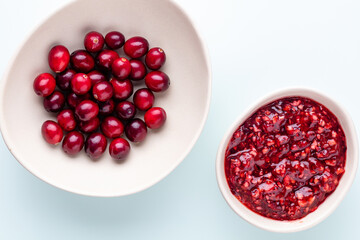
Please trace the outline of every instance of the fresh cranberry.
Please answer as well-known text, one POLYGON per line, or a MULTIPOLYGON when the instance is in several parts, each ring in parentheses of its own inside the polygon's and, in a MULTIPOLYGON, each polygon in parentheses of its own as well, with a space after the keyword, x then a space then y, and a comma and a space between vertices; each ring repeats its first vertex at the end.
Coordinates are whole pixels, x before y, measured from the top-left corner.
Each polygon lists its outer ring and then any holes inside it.
POLYGON ((135 106, 132 102, 126 101, 122 101, 124 102, 120 102, 116 107, 115 111, 118 117, 125 120, 131 119, 135 116, 136 112, 136 110, 135 106))
POLYGON ((157 70, 161 68, 165 62, 166 60, 166 56, 164 50, 160 48, 156 47, 149 50, 146 56, 145 60, 147 67, 153 70, 157 70))
POLYGON ((42 73, 36 77, 33 83, 33 88, 36 94, 43 97, 46 97, 50 95, 54 92, 56 86, 56 82, 54 77, 51 74, 47 73, 42 73))
POLYGON ((143 88, 136 91, 133 97, 133 101, 136 107, 140 110, 144 111, 150 109, 153 105, 155 99, 154 95, 150 90, 146 88, 143 88))
POLYGON ((57 120, 58 124, 62 127, 62 129, 66 131, 70 131, 74 130, 77 124, 76 125, 76 120, 74 114, 75 113, 71 110, 67 109, 62 111, 57 115, 57 120))
POLYGON ((165 91, 169 88, 170 82, 168 75, 160 71, 154 71, 149 73, 148 73, 145 78, 145 83, 147 87, 151 90, 155 92, 161 92, 165 91))
POLYGON ((73 132, 68 133, 65 137, 62 143, 62 148, 65 153, 69 155, 75 155, 81 151, 84 145, 84 137, 81 133, 77 131, 73 131, 73 132))
POLYGON ((63 137, 63 131, 59 125, 55 122, 50 120, 48 120, 44 122, 41 129, 42 135, 43 137, 49 144, 56 145, 61 142, 61 141, 63 137))
POLYGON ((137 37, 133 37, 127 40, 124 45, 124 51, 126 54, 127 55, 132 58, 139 58, 145 55, 147 52, 149 48, 149 44, 147 40, 146 39, 142 37, 136 36, 137 37))
POLYGON ((93 94, 93 97, 97 100, 103 102, 108 101, 113 95, 113 89, 112 85, 108 82, 106 81, 102 81, 104 82, 100 82, 94 85, 92 90, 93 94))
POLYGON ((95 62, 94 59, 91 54, 84 50, 76 50, 78 51, 74 51, 71 55, 70 61, 72 66, 77 72, 86 73, 90 72, 94 67, 95 66, 95 62))
POLYGON ((97 83, 104 81, 106 81, 106 79, 105 75, 100 72, 96 70, 94 70, 92 71, 87 74, 90 79, 92 83, 92 87, 93 86, 97 83))
POLYGON ((85 146, 85 150, 87 154, 91 159, 95 160, 99 158, 105 152, 107 144, 107 140, 106 140, 105 136, 99 133, 91 133, 86 140, 85 146))
POLYGON ((66 91, 71 89, 71 88, 70 84, 72 79, 75 75, 76 73, 75 71, 71 69, 68 69, 63 72, 57 74, 56 77, 56 81, 57 85, 61 90, 66 91))
POLYGON ((112 73, 117 79, 122 80, 126 80, 129 75, 131 71, 131 66, 129 60, 123 57, 122 57, 115 60, 114 61, 112 65, 112 73))
POLYGON ((43 104, 46 111, 50 112, 54 112, 54 113, 58 112, 62 110, 65 104, 65 99, 64 95, 60 92, 58 91, 54 91, 51 95, 45 98, 44 99, 43 104))
POLYGON ((51 69, 56 73, 57 73, 64 71, 67 67, 69 63, 70 57, 70 56, 69 52, 67 48, 61 45, 56 45, 58 46, 54 46, 50 51, 48 57, 48 62, 51 69))
POLYGON ((91 97, 89 93, 87 93, 83 95, 77 95, 74 93, 70 93, 67 97, 67 101, 68 105, 72 108, 76 108, 77 105, 81 102, 85 100, 89 100, 91 97))
POLYGON ((109 116, 104 119, 101 124, 101 130, 104 135, 109 138, 115 138, 120 137, 124 130, 124 127, 121 121, 118 119, 112 116, 109 116))
POLYGON ((119 58, 119 57, 118 53, 112 50, 108 50, 106 49, 102 51, 98 54, 98 55, 96 59, 97 64, 101 69, 106 70, 110 70, 113 62, 116 61, 114 60, 119 58))
POLYGON ((163 126, 166 120, 166 113, 163 108, 157 107, 153 107, 146 112, 144 116, 144 119, 147 126, 148 127, 152 129, 157 129, 163 126))
POLYGON ((115 31, 114 31, 107 33, 105 37, 105 42, 107 46, 111 49, 117 49, 121 48, 124 44, 125 42, 125 38, 123 34, 119 32, 115 31))
POLYGON ((114 139, 110 144, 109 148, 109 152, 112 158, 116 160, 116 161, 120 161, 126 159, 130 152, 130 145, 128 141, 122 138, 116 138, 118 139, 114 139))
POLYGON ((84 39, 84 45, 87 51, 92 52, 92 53, 100 51, 103 48, 104 44, 104 38, 101 33, 94 31, 90 31, 92 32, 87 33, 84 39))
POLYGON ((99 128, 100 124, 100 122, 99 118, 95 117, 87 121, 80 121, 79 125, 79 129, 84 133, 90 133, 95 131, 99 128))
POLYGON ((73 78, 71 81, 71 85, 72 91, 78 95, 82 95, 88 93, 91 88, 91 81, 89 77, 86 74, 82 73, 77 73, 73 78))
POLYGON ((99 110, 99 114, 102 116, 106 116, 112 114, 114 110, 115 106, 115 104, 113 100, 111 99, 105 102, 98 102, 99 110))
POLYGON ((133 60, 130 60, 131 69, 130 78, 132 80, 138 81, 143 79, 147 73, 146 67, 145 66, 142 61, 135 59, 131 59, 133 60))
POLYGON ((114 78, 113 77, 110 81, 111 85, 112 84, 114 92, 114 98, 121 101, 124 100, 125 100, 130 97, 133 92, 133 86, 130 80, 120 81, 114 78))
POLYGON ((125 132, 128 139, 133 142, 140 142, 144 140, 147 134, 147 128, 145 124, 141 119, 135 118, 128 123, 125 128, 125 132))
POLYGON ((75 113, 78 118, 82 121, 88 121, 97 116, 99 112, 99 108, 97 104, 94 102, 90 100, 84 100, 76 106, 75 113))

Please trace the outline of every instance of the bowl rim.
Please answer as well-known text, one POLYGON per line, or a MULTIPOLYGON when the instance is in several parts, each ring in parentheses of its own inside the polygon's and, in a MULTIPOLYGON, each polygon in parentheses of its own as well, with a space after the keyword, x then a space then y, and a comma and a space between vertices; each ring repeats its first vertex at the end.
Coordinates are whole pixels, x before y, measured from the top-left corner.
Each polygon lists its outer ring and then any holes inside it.
MULTIPOLYGON (((211 61, 207 44, 206 43, 202 32, 195 21, 187 13, 175 0, 160 0, 172 4, 189 22, 195 33, 201 47, 201 51, 203 52, 208 79, 207 95, 205 111, 198 129, 195 133, 187 149, 179 156, 177 161, 174 161, 173 166, 152 181, 147 184, 145 184, 141 187, 123 194, 114 192, 113 194, 99 194, 81 191, 63 186, 61 183, 54 183, 40 176, 35 169, 32 169, 24 163, 17 153, 16 146, 12 141, 6 128, 4 112, 0 110, 0 132, 7 147, 15 159, 26 169, 31 173, 38 178, 54 187, 61 189, 68 192, 85 196, 96 197, 117 197, 131 195, 145 190, 157 184, 177 168, 183 161, 191 151, 198 140, 204 128, 209 113, 212 93, 212 74, 211 61)), ((0 108, 1 110, 5 102, 5 91, 9 78, 10 71, 21 51, 29 39, 51 18, 58 13, 80 1, 87 1, 85 0, 73 0, 68 3, 63 5, 41 20, 30 29, 17 47, 8 64, 1 79, 0 86, 0 108)))
MULTIPOLYGON (((257 100, 241 113, 237 118, 230 126, 225 133, 219 145, 216 158, 215 167, 216 175, 218 186, 223 197, 232 210, 246 221, 251 224, 259 228, 272 232, 286 233, 302 231, 313 227, 321 222, 329 216, 339 205, 349 190, 355 178, 357 170, 359 159, 358 153, 359 149, 357 134, 355 126, 350 115, 344 107, 335 100, 320 91, 311 88, 298 86, 300 87, 291 87, 279 89, 271 92, 257 100), (320 216, 311 222, 303 225, 301 219, 290 221, 280 221, 264 217, 256 213, 249 209, 238 200, 231 192, 225 177, 224 164, 224 155, 229 141, 234 131, 250 116, 259 108, 277 99, 292 96, 301 96, 309 98, 319 102, 316 98, 322 98, 328 100, 328 104, 323 104, 326 106, 330 104, 341 110, 341 116, 336 115, 339 119, 343 120, 343 125, 346 121, 349 130, 346 134, 347 138, 352 140, 351 146, 352 146, 354 166, 351 170, 343 173, 349 175, 348 181, 344 182, 341 191, 337 192, 336 198, 327 210, 320 216), (286 222, 286 226, 283 225, 275 227, 265 224, 261 224, 261 220, 265 220, 279 225, 282 223, 286 222), (300 225, 291 225, 292 222, 300 223, 300 225), (317 95, 317 97, 311 98, 307 95, 317 95), (241 209, 239 207, 241 203, 241 209)), ((317 210, 307 215, 316 214, 317 210)))

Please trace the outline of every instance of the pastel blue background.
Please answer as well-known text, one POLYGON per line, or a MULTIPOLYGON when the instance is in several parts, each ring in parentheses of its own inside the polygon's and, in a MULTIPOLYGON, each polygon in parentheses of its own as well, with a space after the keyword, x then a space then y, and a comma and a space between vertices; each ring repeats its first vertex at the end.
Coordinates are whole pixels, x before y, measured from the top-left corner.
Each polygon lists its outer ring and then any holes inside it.
MULTIPOLYGON (((141 239, 315 239, 359 239, 358 230, 360 223, 360 178, 359 174, 346 198, 332 215, 319 225, 307 231, 291 234, 275 234, 258 229, 241 219, 227 206, 218 189, 215 176, 215 157, 218 144, 226 129, 247 106, 263 95, 273 90, 287 86, 302 85, 318 89, 332 96, 349 110, 355 123, 359 128, 360 117, 360 0, 304 0, 300 1, 278 0, 265 1, 227 0, 220 1, 206 0, 176 0, 188 13, 195 22, 207 43, 212 61, 213 71, 213 92, 210 113, 202 134, 191 152, 179 167, 161 182, 147 190, 131 196, 115 198, 93 198, 76 195, 55 188, 41 181, 25 170, 11 155, 1 139, 0 144, 0 239, 141 239)), ((4 73, 7 64, 24 37, 39 23, 70 0, 22 0, 4 1, 0 2, 1 55, 0 62, 0 76, 4 73)))

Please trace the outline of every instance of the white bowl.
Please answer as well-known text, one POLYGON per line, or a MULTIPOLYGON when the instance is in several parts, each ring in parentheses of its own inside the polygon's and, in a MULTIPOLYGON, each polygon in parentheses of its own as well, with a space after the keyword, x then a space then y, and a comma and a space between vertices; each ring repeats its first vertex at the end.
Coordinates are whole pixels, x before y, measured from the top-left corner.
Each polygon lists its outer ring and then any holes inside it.
POLYGON ((217 181, 222 194, 229 205, 237 214, 250 223, 265 230, 276 232, 292 232, 301 231, 312 227, 321 222, 333 212, 343 199, 350 187, 354 179, 357 170, 358 162, 358 143, 355 128, 350 116, 341 106, 332 99, 323 94, 313 90, 302 88, 291 88, 274 92, 263 98, 247 110, 236 120, 225 134, 219 146, 216 161, 216 169, 217 181), (318 209, 301 219, 292 221, 279 221, 264 217, 252 211, 242 204, 231 192, 225 177, 224 162, 227 145, 232 135, 241 124, 259 108, 277 99, 290 96, 303 96, 314 100, 326 106, 332 112, 336 115, 343 129, 346 136, 347 146, 347 154, 345 172, 341 179, 337 188, 318 208, 318 209))
POLYGON ((66 6, 47 19, 29 36, 17 53, 3 79, 0 100, 0 127, 6 143, 11 152, 22 165, 36 176, 48 183, 65 190, 84 195, 105 197, 127 195, 143 190, 157 183, 175 169, 191 150, 202 131, 209 109, 211 90, 211 78, 209 58, 203 42, 187 15, 172 1, 164 0, 145 1, 141 0, 77 0, 66 6), (43 122, 48 119, 55 119, 55 116, 48 113, 43 109, 41 98, 35 95, 32 88, 33 79, 42 72, 48 72, 47 55, 50 48, 56 44, 62 44, 68 47, 70 52, 83 47, 83 38, 89 30, 95 30, 105 34, 113 29, 122 32, 126 38, 139 35, 148 39, 150 47, 161 46, 167 54, 167 62, 162 70, 170 76, 172 86, 163 94, 156 94, 155 106, 162 106, 167 112, 167 122, 161 130, 149 132, 145 141, 139 145, 132 144, 132 150, 127 160, 121 164, 114 163, 107 151, 98 162, 91 161, 84 152, 73 158, 64 154, 60 146, 53 148, 43 140, 40 129, 43 122))

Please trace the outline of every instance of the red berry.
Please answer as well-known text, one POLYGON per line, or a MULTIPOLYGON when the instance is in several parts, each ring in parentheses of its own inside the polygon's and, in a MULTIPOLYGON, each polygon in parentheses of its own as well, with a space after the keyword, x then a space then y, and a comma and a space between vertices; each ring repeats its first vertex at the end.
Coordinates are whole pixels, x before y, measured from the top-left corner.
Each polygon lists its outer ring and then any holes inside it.
POLYGON ((86 74, 82 73, 77 73, 73 78, 71 81, 71 85, 72 91, 78 95, 83 95, 87 93, 91 88, 91 81, 89 77, 86 74))
POLYGON ((129 60, 123 57, 116 59, 112 64, 112 73, 114 76, 115 77, 120 80, 126 80, 129 75, 131 71, 131 66, 129 60))
POLYGON ((70 59, 72 67, 78 72, 84 73, 88 73, 89 72, 94 68, 95 64, 94 58, 93 58, 91 54, 84 50, 76 50, 78 51, 74 51, 71 55, 71 59, 70 59))
POLYGON ((43 104, 46 111, 51 112, 58 112, 62 110, 65 104, 65 99, 64 95, 60 92, 58 91, 54 91, 51 95, 45 98, 44 99, 43 104))
POLYGON ((81 133, 77 131, 73 131, 73 132, 68 133, 65 137, 62 143, 62 147, 63 151, 69 155, 75 155, 81 151, 84 145, 84 137, 81 133))
POLYGON ((163 126, 167 118, 166 113, 163 108, 157 107, 153 107, 146 112, 144 116, 144 119, 147 126, 148 127, 152 129, 157 129, 163 126))
POLYGON ((116 61, 114 60, 119 58, 119 57, 118 53, 112 50, 108 50, 106 49, 99 53, 96 59, 97 64, 101 69, 106 70, 110 70, 113 62, 116 61))
POLYGON ((91 96, 89 95, 91 94, 87 93, 83 95, 77 95, 74 93, 70 93, 67 97, 67 101, 68 105, 72 108, 76 108, 77 105, 81 102, 85 100, 89 100, 91 96))
POLYGON ((98 159, 104 153, 106 149, 107 143, 105 136, 99 133, 91 133, 86 140, 85 147, 85 151, 90 158, 94 160, 98 159))
POLYGON ((59 125, 56 122, 49 120, 43 123, 41 130, 43 138, 50 144, 55 145, 56 145, 61 142, 61 141, 63 137, 63 131, 59 125))
POLYGON ((125 42, 125 38, 123 34, 119 32, 115 31, 114 31, 107 33, 105 37, 105 41, 107 46, 111 49, 117 49, 121 48, 124 44, 125 42))
POLYGON ((78 118, 82 121, 88 121, 97 116, 99 112, 99 108, 97 104, 94 102, 90 100, 84 100, 76 106, 75 113, 78 118))
POLYGON ((79 125, 79 129, 84 133, 90 133, 95 131, 99 128, 100 124, 100 122, 99 118, 95 117, 87 121, 80 121, 79 125))
POLYGON ((127 40, 124 45, 124 51, 126 54, 127 55, 132 58, 139 58, 145 55, 147 52, 149 48, 149 44, 147 40, 146 39, 142 37, 136 36, 137 37, 133 37, 127 40))
POLYGON ((97 83, 104 81, 106 81, 106 79, 105 75, 100 72, 96 70, 94 70, 92 71, 87 74, 90 79, 92 83, 92 87, 93 86, 97 83))
POLYGON ((99 110, 99 114, 102 116, 106 116, 112 114, 114 110, 115 106, 115 104, 113 100, 111 99, 105 102, 98 102, 99 110))
POLYGON ((120 137, 124 130, 124 127, 121 121, 115 117, 109 116, 104 119, 101 124, 101 130, 104 135, 109 138, 115 138, 120 137))
POLYGON ((113 95, 113 89, 112 85, 108 82, 107 81, 103 81, 96 84, 94 86, 92 90, 93 94, 93 97, 97 100, 103 102, 108 101, 113 95))
POLYGON ((57 116, 57 121, 60 126, 61 126, 64 131, 70 131, 74 130, 77 124, 76 125, 76 120, 74 114, 75 113, 71 110, 67 109, 60 112, 57 116))
POLYGON ((141 80, 144 78, 147 73, 146 67, 145 66, 142 61, 136 59, 132 59, 131 61, 130 59, 131 71, 129 78, 136 81, 141 80))
POLYGON ((149 50, 146 56, 145 60, 147 67, 153 70, 157 70, 161 68, 161 66, 165 63, 166 59, 166 56, 164 50, 160 48, 156 47, 149 50))
POLYGON ((119 101, 125 100, 130 97, 133 92, 133 86, 130 80, 120 81, 114 78, 113 77, 110 81, 111 85, 112 84, 114 92, 114 95, 113 95, 116 100, 121 100, 119 101))
POLYGON ((136 91, 133 97, 133 101, 136 107, 140 110, 144 111, 150 109, 153 105, 155 98, 153 94, 150 90, 146 88, 143 88, 136 91))
POLYGON ((126 159, 130 152, 130 145, 128 141, 122 138, 116 138, 118 139, 114 139, 110 144, 109 148, 109 152, 112 158, 116 160, 116 161, 120 161, 126 159))
POLYGON ((56 81, 57 85, 61 90, 66 91, 71 89, 71 88, 70 84, 72 79, 75 75, 76 73, 74 70, 68 69, 63 72, 57 74, 56 77, 56 81))
POLYGON ((128 139, 133 142, 140 142, 144 140, 147 134, 147 128, 145 124, 141 119, 136 118, 132 120, 126 125, 125 132, 128 139))
POLYGON ((56 73, 57 73, 64 71, 67 67, 69 63, 70 57, 70 56, 69 52, 67 48, 61 45, 56 45, 58 46, 54 46, 50 51, 48 57, 48 62, 51 69, 56 73))
POLYGON ((33 88, 35 93, 40 96, 45 97, 49 96, 50 95, 54 92, 56 86, 56 82, 54 77, 51 74, 47 73, 42 73, 36 77, 33 83, 33 88))
POLYGON ((115 111, 118 117, 122 119, 126 120, 130 119, 134 117, 136 113, 136 109, 134 104, 132 102, 126 101, 122 101, 124 102, 120 102, 116 107, 115 111))
POLYGON ((155 92, 160 92, 165 91, 169 88, 170 82, 168 75, 160 71, 154 71, 149 73, 148 73, 145 78, 145 83, 147 87, 151 90, 155 92))
POLYGON ((92 52, 92 53, 100 51, 103 48, 104 44, 104 37, 99 32, 93 31, 88 33, 87 33, 84 39, 84 45, 87 51, 92 52))

